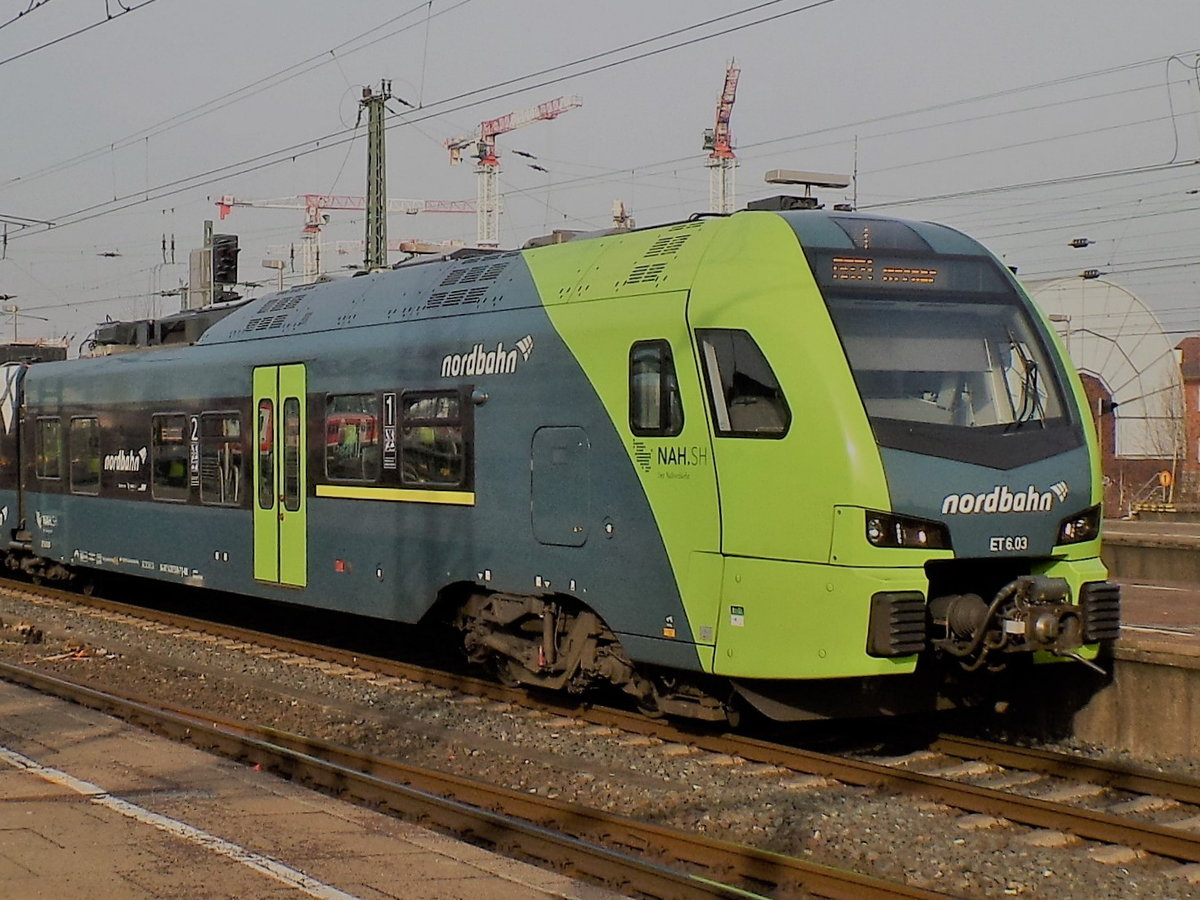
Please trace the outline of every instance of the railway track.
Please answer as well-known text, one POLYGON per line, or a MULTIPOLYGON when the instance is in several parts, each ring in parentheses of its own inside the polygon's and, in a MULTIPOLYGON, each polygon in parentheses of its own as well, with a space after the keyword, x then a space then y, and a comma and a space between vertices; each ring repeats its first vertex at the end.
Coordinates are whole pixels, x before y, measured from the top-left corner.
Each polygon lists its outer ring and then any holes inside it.
MULTIPOLYGON (((1187 863, 1200 863, 1200 782, 1065 754, 944 736, 922 753, 887 759, 852 758, 815 752, 743 736, 681 730, 670 723, 612 709, 583 709, 506 688, 488 681, 233 628, 86 597, 99 614, 127 618, 138 627, 197 634, 196 639, 256 653, 269 653, 276 661, 331 667, 334 674, 373 673, 381 677, 432 685, 464 693, 553 712, 707 753, 729 756, 843 784, 857 785, 924 799, 991 820, 992 825, 1015 824, 1104 843, 1187 863)), ((81 598, 39 590, 40 602, 76 604, 81 598)))
POLYGON ((0 677, 113 715, 172 738, 252 764, 269 768, 290 778, 463 837, 508 854, 538 861, 634 895, 661 898, 726 898, 795 897, 935 900, 946 895, 689 833, 637 822, 628 818, 404 764, 310 738, 98 690, 24 667, 0 663, 0 677))

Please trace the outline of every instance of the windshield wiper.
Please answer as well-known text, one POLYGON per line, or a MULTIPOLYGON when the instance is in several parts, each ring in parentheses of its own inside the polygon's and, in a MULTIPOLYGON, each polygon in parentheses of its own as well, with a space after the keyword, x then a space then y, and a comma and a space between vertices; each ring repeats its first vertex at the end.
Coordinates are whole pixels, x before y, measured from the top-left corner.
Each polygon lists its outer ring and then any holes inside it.
POLYGON ((1022 367, 1022 392, 1020 408, 1011 426, 1012 430, 1017 430, 1026 423, 1036 418, 1042 428, 1045 429, 1045 415, 1041 397, 1038 388, 1039 371, 1037 362, 1030 357, 1021 343, 1017 341, 1011 330, 1007 331, 1012 351, 1019 357, 1022 367))

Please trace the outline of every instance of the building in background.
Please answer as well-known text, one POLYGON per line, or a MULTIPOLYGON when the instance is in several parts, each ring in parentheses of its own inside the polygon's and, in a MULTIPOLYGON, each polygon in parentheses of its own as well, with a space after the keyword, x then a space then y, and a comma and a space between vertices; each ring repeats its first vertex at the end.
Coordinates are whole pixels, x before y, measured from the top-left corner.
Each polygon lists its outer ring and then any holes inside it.
POLYGON ((1197 406, 1196 391, 1200 389, 1200 338, 1190 338, 1197 377, 1188 395, 1181 360, 1185 353, 1165 333, 1153 312, 1132 292, 1108 279, 1072 277, 1026 284, 1032 296, 1048 316, 1082 379, 1096 425, 1104 478, 1106 514, 1127 515, 1142 505, 1195 504, 1200 501, 1200 462, 1196 455, 1200 438, 1200 416, 1185 416, 1185 409, 1197 406))

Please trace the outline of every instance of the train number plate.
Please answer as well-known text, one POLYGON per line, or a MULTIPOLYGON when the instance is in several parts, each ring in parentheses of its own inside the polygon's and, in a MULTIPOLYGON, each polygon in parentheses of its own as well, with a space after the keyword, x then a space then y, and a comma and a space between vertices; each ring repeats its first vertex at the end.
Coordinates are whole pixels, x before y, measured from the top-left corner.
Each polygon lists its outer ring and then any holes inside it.
POLYGON ((994 553, 1005 552, 1019 552, 1028 550, 1029 546, 1029 540, 1027 536, 1018 535, 1020 536, 995 536, 990 538, 989 545, 990 551, 994 553))

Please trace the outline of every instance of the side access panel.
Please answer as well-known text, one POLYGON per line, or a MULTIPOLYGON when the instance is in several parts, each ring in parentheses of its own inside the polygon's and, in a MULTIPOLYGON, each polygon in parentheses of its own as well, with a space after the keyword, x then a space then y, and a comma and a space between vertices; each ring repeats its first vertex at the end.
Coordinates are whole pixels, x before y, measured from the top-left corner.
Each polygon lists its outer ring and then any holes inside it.
POLYGON ((585 544, 588 538, 587 524, 590 520, 590 486, 589 455, 590 445, 586 431, 579 427, 543 427, 535 430, 531 450, 531 509, 533 533, 540 544, 578 547, 585 544))

